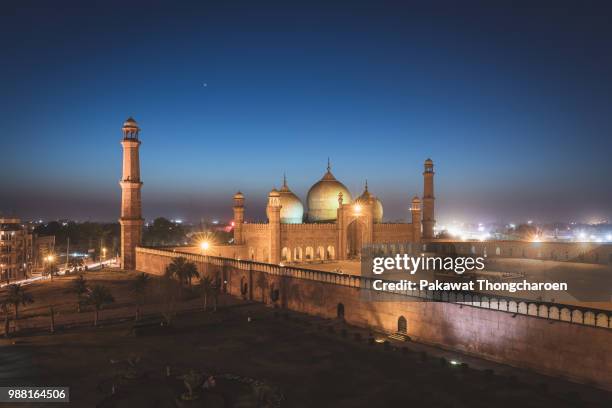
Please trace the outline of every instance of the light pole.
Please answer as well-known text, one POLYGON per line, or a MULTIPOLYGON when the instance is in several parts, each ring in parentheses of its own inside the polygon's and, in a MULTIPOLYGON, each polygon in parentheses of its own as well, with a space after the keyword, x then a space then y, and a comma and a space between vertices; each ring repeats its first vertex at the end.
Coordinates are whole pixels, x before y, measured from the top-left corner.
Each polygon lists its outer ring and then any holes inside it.
POLYGON ((203 261, 203 276, 206 276, 207 274, 207 265, 206 261, 204 257, 205 253, 209 248, 210 247, 210 243, 207 241, 202 241, 200 244, 201 253, 203 261))

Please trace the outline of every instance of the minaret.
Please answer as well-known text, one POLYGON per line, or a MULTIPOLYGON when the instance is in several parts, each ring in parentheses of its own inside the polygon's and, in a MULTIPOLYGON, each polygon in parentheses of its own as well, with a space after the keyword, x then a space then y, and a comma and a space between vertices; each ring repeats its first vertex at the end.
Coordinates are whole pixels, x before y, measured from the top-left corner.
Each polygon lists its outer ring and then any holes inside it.
POLYGON ((243 244, 243 234, 244 212, 244 196, 239 190, 233 197, 234 201, 234 205, 233 209, 234 213, 234 244, 239 245, 243 244))
POLYGON ((421 230, 421 201, 416 195, 412 200, 411 210, 412 216, 413 242, 420 242, 422 233, 421 230))
POLYGON ((119 220, 121 227, 121 269, 134 270, 136 266, 135 248, 141 244, 143 221, 141 207, 141 191, 142 183, 140 179, 139 148, 141 143, 139 139, 139 128, 135 120, 131 117, 125 121, 122 128, 123 134, 123 139, 121 142, 123 149, 123 174, 120 183, 122 194, 121 216, 119 220))
POLYGON ((430 239, 434 238, 434 227, 435 223, 434 212, 434 204, 435 200, 434 195, 434 167, 433 162, 429 157, 424 164, 424 170, 423 174, 424 178, 423 203, 423 233, 422 235, 424 239, 430 239))
POLYGON ((270 252, 270 263, 276 264, 280 263, 281 248, 280 229, 280 214, 281 210, 280 193, 275 189, 273 189, 269 194, 269 198, 267 208, 268 221, 270 245, 269 244, 270 252))

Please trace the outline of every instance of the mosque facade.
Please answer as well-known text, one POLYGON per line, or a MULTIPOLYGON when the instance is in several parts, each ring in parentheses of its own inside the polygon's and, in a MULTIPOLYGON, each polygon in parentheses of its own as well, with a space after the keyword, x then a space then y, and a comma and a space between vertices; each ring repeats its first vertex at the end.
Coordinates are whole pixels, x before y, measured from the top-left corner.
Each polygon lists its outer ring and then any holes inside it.
POLYGON ((423 200, 415 196, 411 202, 411 223, 384 223, 383 218, 384 210, 382 201, 370 192, 366 181, 363 193, 355 199, 344 184, 335 178, 329 164, 323 177, 310 188, 304 205, 297 195, 292 192, 285 177, 282 188, 269 191, 266 211, 268 223, 245 223, 245 196, 240 191, 234 195, 234 250, 234 256, 268 263, 296 263, 317 261, 359 259, 363 245, 371 244, 420 242, 422 238, 433 237, 434 220, 433 162, 428 158, 424 165, 424 185, 423 200))

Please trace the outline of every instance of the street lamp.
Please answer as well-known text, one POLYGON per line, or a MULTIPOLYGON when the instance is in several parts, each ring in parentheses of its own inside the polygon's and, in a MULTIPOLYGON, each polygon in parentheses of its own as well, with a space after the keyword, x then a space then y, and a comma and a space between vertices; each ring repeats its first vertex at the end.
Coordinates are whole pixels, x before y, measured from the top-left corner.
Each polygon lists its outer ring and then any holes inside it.
POLYGON ((203 241, 202 243, 201 241, 200 247, 202 251, 203 252, 209 249, 210 245, 211 244, 207 241, 203 241))
POLYGON ((107 248, 105 247, 102 248, 103 259, 106 260, 106 258, 107 248))

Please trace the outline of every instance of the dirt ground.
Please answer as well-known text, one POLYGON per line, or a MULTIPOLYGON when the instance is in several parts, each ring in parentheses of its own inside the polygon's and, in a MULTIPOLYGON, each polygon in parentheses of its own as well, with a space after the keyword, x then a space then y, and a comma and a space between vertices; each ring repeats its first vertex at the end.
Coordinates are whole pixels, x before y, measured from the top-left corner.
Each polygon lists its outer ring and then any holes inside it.
POLYGON ((107 272, 86 274, 87 280, 102 282, 111 289, 117 300, 116 304, 101 313, 102 327, 92 328, 91 312, 75 313, 74 303, 65 293, 72 276, 27 287, 37 302, 24 310, 23 332, 0 342, 0 385, 70 386, 71 404, 16 404, 17 407, 65 406, 78 407, 177 407, 176 397, 186 390, 177 377, 192 370, 217 376, 219 385, 211 392, 204 392, 199 401, 183 406, 274 407, 273 398, 262 397, 258 390, 265 389, 268 394, 279 397, 281 407, 381 407, 404 406, 453 407, 610 407, 612 394, 589 387, 446 352, 410 342, 377 343, 368 341, 369 336, 381 339, 380 335, 339 322, 276 309, 238 299, 222 296, 217 312, 201 311, 201 300, 197 298, 184 301, 170 327, 161 327, 156 316, 161 305, 154 303, 159 300, 152 292, 147 312, 150 324, 134 329, 132 296, 127 289, 134 275, 123 272, 107 272), (58 323, 56 334, 49 335, 46 324, 48 317, 40 314, 54 303, 67 324, 58 323), (470 365, 451 364, 454 358, 470 365), (129 366, 127 359, 138 362, 129 366))

